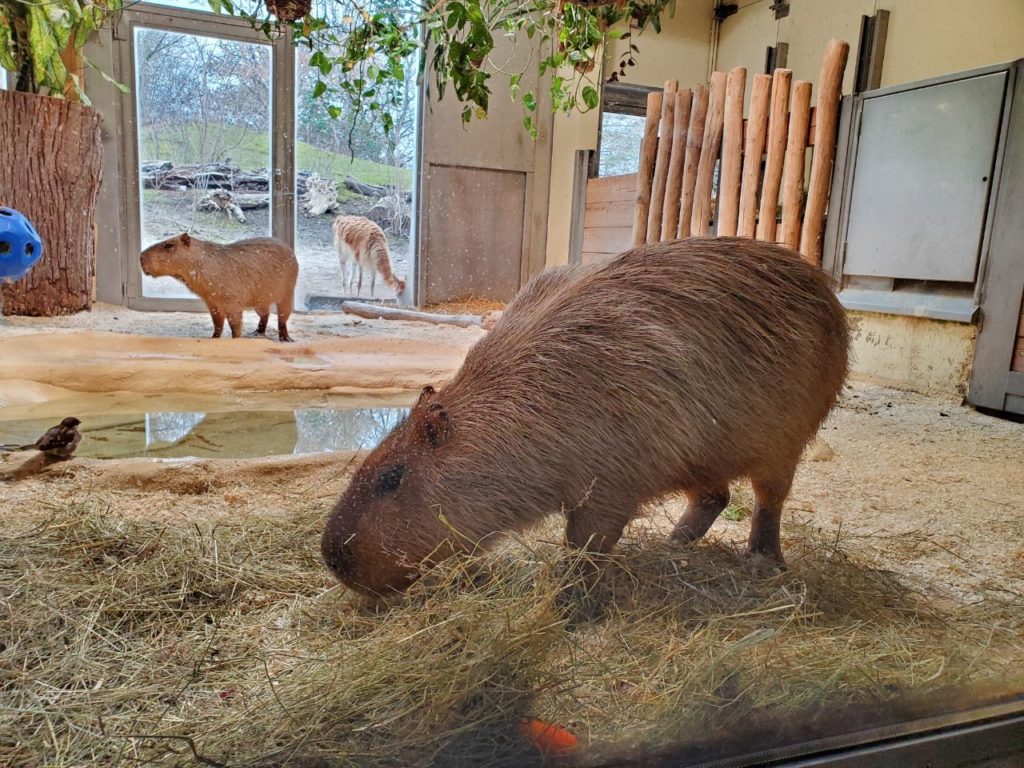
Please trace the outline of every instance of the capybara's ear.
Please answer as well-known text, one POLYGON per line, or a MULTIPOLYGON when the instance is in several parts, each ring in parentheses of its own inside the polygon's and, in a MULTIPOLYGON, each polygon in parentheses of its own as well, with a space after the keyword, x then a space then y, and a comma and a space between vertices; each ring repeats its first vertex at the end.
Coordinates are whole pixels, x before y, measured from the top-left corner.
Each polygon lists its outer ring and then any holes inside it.
POLYGON ((433 386, 429 385, 424 386, 418 399, 417 404, 418 405, 424 402, 428 398, 435 394, 435 390, 433 386))
POLYGON ((421 440, 432 448, 437 448, 443 444, 450 438, 452 431, 451 420, 444 406, 438 402, 420 411, 417 417, 417 433, 421 440))
POLYGON ((185 246, 189 246, 191 242, 191 238, 188 232, 181 234, 181 241, 185 246))

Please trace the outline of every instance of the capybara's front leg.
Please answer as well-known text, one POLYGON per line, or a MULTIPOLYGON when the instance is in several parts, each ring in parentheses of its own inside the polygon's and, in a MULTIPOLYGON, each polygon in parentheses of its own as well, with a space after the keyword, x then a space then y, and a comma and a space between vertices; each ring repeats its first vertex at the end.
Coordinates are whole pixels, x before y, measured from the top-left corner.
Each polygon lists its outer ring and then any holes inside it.
POLYGON ((569 546, 589 556, 578 560, 569 575, 570 579, 562 596, 562 600, 571 599, 578 603, 577 618, 588 621, 597 618, 601 613, 601 602, 596 593, 596 588, 607 566, 603 556, 609 554, 621 537, 624 527, 632 517, 631 510, 624 514, 621 509, 614 509, 587 502, 567 513, 566 541, 569 546))
POLYGON ((243 334, 243 313, 239 311, 240 312, 234 312, 227 316, 227 320, 231 330, 233 338, 241 338, 243 334))
POLYGON ((222 334, 225 317, 221 311, 210 308, 210 312, 213 323, 213 333, 212 338, 220 338, 222 334))
POLYGON ((782 509, 789 492, 796 466, 770 478, 752 478, 752 485, 755 497, 755 508, 753 513, 747 551, 751 555, 764 557, 774 561, 781 566, 785 565, 781 548, 780 535, 782 509))
POLYGON ((722 487, 710 487, 687 490, 688 506, 684 513, 677 523, 670 536, 670 540, 681 543, 687 543, 695 541, 703 537, 728 504, 730 497, 730 488, 726 485, 722 487))

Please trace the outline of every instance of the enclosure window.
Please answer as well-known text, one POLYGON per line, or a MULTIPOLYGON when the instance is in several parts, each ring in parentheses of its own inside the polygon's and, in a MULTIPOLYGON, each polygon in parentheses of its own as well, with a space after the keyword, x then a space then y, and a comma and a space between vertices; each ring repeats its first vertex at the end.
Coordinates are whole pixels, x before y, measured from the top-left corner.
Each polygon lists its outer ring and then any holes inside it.
MULTIPOLYGON (((141 244, 143 248, 186 230, 203 239, 220 242, 270 235, 270 148, 272 51, 271 46, 141 27, 135 29, 136 95, 141 196, 141 244)), ((165 298, 189 298, 192 294, 175 278, 143 276, 143 296, 165 298)))
POLYGON ((598 147, 594 164, 589 175, 602 177, 637 173, 645 121, 647 94, 654 89, 650 87, 617 83, 606 83, 604 89, 598 147))

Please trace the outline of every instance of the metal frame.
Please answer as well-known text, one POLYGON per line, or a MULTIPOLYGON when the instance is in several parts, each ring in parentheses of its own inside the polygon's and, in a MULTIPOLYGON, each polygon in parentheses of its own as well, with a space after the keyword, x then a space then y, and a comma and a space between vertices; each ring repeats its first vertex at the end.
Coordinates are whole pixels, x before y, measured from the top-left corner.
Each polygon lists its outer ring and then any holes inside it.
POLYGON ((989 208, 990 234, 987 238, 987 259, 979 269, 978 284, 982 323, 976 342, 968 398, 974 405, 1024 414, 1024 373, 1011 371, 1011 363, 1016 340, 1021 298, 1024 291, 1024 158, 1024 59, 1011 70, 1008 86, 1008 103, 1004 111, 1004 134, 993 183, 993 199, 989 208))
POLYGON ((838 142, 830 198, 832 202, 826 227, 822 267, 833 275, 839 290, 840 299, 848 309, 924 317, 970 323, 976 320, 981 300, 982 276, 987 268, 991 240, 992 212, 998 193, 1005 149, 1009 111, 1019 67, 1011 62, 871 91, 843 98, 841 110, 838 142), (1007 73, 1007 79, 1004 94, 999 137, 995 157, 976 274, 973 284, 964 283, 952 296, 948 290, 930 290, 926 284, 915 290, 880 290, 870 287, 860 290, 855 286, 847 286, 844 271, 845 248, 849 222, 850 206, 864 103, 869 99, 970 79, 994 73, 1007 73))
MULTIPOLYGON (((269 95, 271 111, 270 158, 274 174, 271 180, 271 234, 292 245, 294 240, 294 162, 291 147, 294 137, 295 52, 284 34, 271 41, 243 20, 199 11, 176 9, 143 3, 125 10, 120 15, 114 31, 116 49, 114 53, 115 77, 122 82, 134 81, 135 29, 143 27, 267 46, 271 51, 271 89, 269 95), (285 194, 276 193, 274 188, 286 190, 285 194)), ((141 204, 138 174, 127 169, 138 169, 137 101, 133 90, 119 98, 120 155, 120 211, 131 211, 120 229, 118 249, 122 265, 126 305, 134 310, 205 311, 205 306, 200 299, 168 299, 143 296, 142 278, 136 257, 141 250, 141 204)))

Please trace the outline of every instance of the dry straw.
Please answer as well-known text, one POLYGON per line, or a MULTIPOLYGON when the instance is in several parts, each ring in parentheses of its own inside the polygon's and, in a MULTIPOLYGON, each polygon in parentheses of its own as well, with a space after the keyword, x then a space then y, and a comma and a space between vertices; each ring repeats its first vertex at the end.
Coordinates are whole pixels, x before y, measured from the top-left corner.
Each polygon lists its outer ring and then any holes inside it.
POLYGON ((528 715, 559 723, 575 733, 583 744, 578 763, 599 762, 609 749, 650 748, 670 738, 743 728, 753 715, 791 722, 804 713, 891 700, 909 690, 920 692, 999 674, 1020 652, 1021 609, 1002 605, 993 613, 944 608, 823 533, 799 525, 788 528, 789 572, 756 575, 731 545, 713 542, 682 550, 643 530, 622 542, 606 583, 607 614, 595 623, 569 626, 556 598, 566 573, 554 525, 525 539, 512 539, 480 563, 454 562, 430 574, 404 602, 369 611, 328 578, 317 554, 323 505, 301 504, 291 513, 235 515, 210 524, 145 520, 117 513, 110 493, 94 492, 70 506, 35 513, 36 525, 0 537, 0 764, 29 766, 140 765, 320 766, 529 765, 542 761, 534 746, 522 742, 515 724, 528 715))

